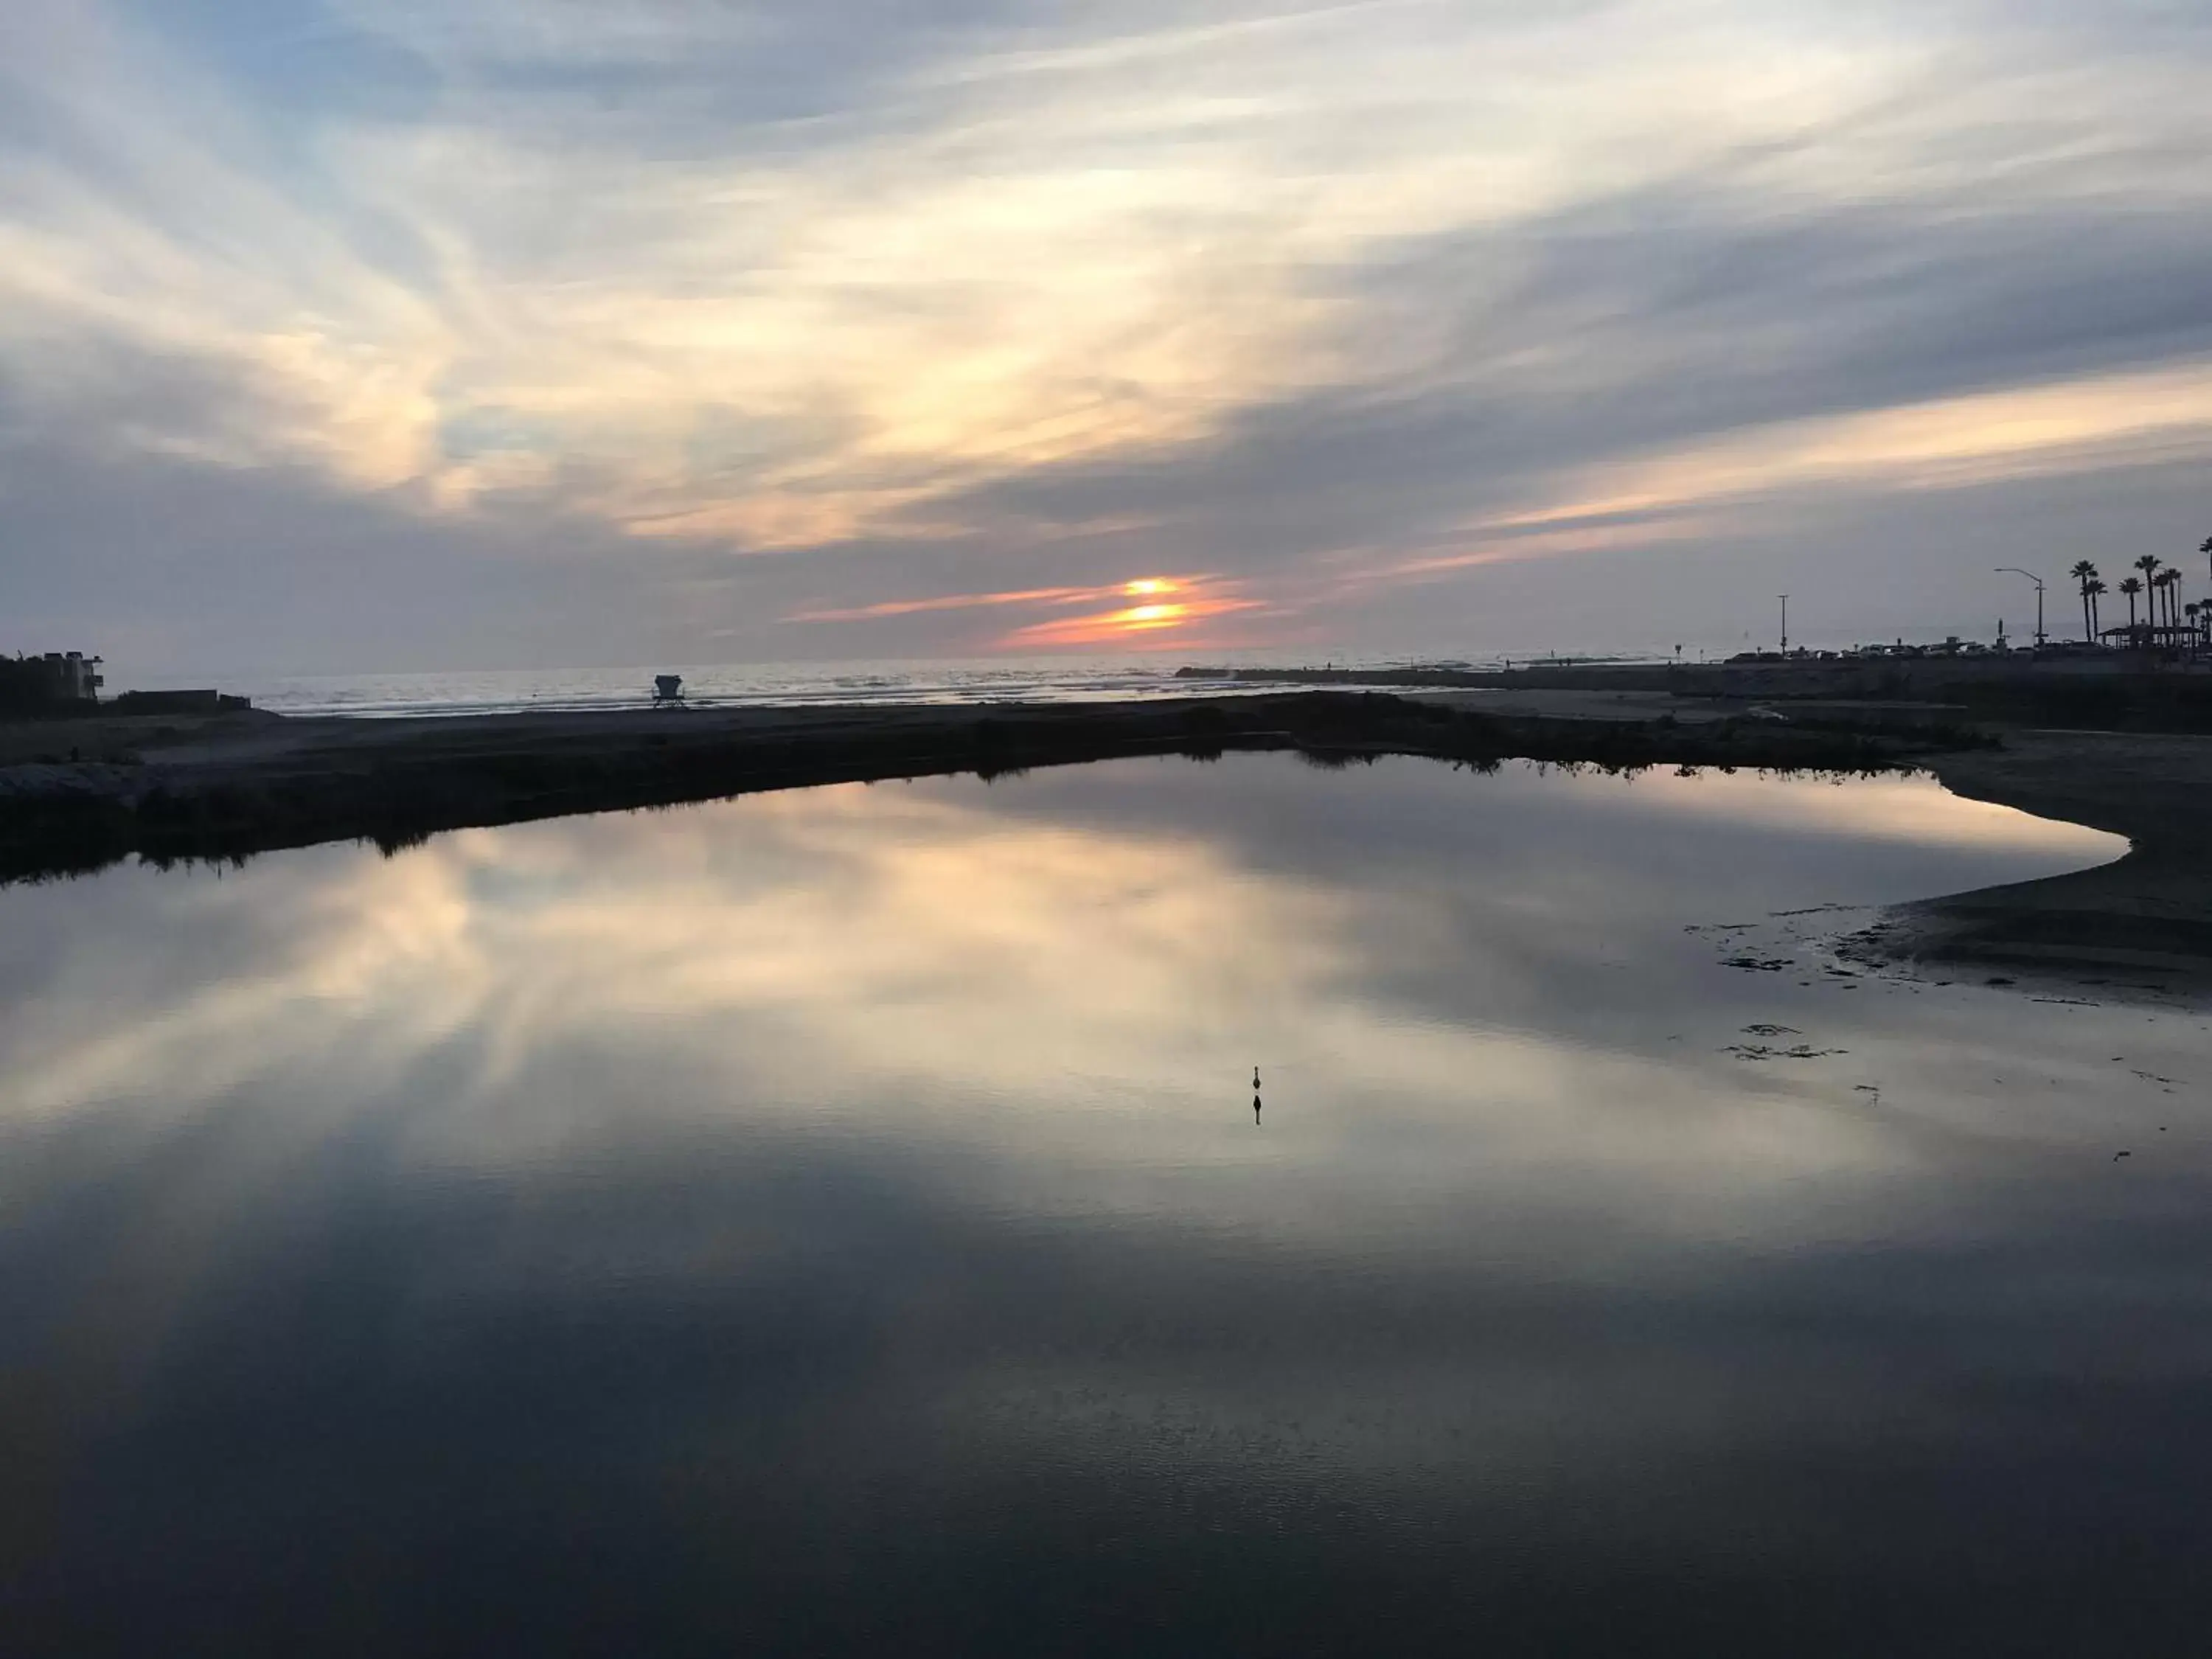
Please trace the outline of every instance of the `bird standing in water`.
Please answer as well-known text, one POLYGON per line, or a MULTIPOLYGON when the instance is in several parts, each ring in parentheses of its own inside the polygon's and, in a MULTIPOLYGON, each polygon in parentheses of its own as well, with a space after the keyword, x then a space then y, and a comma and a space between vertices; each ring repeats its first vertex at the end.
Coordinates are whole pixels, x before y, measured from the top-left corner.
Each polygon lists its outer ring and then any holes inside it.
POLYGON ((1259 1066, 1255 1065, 1254 1073, 1253 1085, 1255 1091, 1254 1104, 1255 1121, 1256 1127, 1261 1123, 1261 1099, 1259 1092, 1261 1086, 1261 1077, 1259 1066))

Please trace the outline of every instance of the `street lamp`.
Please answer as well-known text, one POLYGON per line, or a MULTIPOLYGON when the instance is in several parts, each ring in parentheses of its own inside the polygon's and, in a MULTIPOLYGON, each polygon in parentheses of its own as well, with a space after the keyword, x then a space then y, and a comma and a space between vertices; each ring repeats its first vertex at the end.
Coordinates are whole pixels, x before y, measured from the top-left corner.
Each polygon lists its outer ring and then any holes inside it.
POLYGON ((1787 608, 1789 594, 1778 595, 1781 602, 1781 653, 1786 656, 1788 652, 1787 608))
POLYGON ((2029 571, 2015 567, 1995 567, 1995 572, 2002 574, 2017 574, 2025 576, 2034 584, 2038 599, 2037 623, 2035 635, 2036 645, 2039 648, 2045 645, 2046 641, 2044 622, 2044 604, 2045 585, 2044 580, 2029 571))

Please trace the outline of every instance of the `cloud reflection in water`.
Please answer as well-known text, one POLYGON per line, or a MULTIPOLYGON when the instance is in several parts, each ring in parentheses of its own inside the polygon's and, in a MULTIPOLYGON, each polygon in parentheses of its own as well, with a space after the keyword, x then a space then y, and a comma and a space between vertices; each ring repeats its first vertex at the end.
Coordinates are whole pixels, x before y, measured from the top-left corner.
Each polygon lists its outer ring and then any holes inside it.
MULTIPOLYGON (((1653 1618, 1710 1591, 1753 1626, 1787 1603, 1865 1636, 1892 1605, 1953 1623, 1927 1564, 1970 1535, 1965 1516, 2032 1470, 2087 1525, 2117 1513, 2087 1465, 2143 1468, 2202 1390, 2187 1253, 2205 1244, 2199 1116, 2106 1057, 2185 1079, 2194 1019, 1727 968, 1699 925, 1748 922, 1762 949, 1795 950, 1777 910, 1866 902, 2077 866, 2117 851, 2110 838, 1951 800, 1929 784, 1471 775, 1407 760, 1326 775, 1273 757, 766 795, 713 807, 453 835, 389 860, 349 848, 275 856, 217 879, 137 872, 4 896, 11 939, 61 942, 8 955, 0 1287, 9 1308, 9 1468, 10 1567, 36 1630, 187 1618, 207 1630, 316 1628, 352 1586, 395 1644, 459 1639, 478 1615, 539 1632, 617 1626, 663 1645, 744 1638, 856 1652, 899 1627, 921 1645, 1029 1641, 1110 1605, 1102 1632, 1176 1626, 1257 1647, 1352 1637, 1365 1608, 1418 1594, 1407 1646, 1439 1644, 1477 1597, 1566 1650, 1600 1644, 1592 1608, 1653 1618), (1790 1025, 1830 1059, 1752 1063, 1721 1051, 1753 1022, 1790 1025), (2109 1144, 2176 1129, 2115 1187, 2109 1144), (2113 1275, 2130 1285, 2128 1343, 2108 1343, 2113 1275), (1255 1131, 1244 1085, 1255 1060, 1267 1074, 1266 1126, 1255 1131), (105 1575, 134 1593, 96 1606, 80 1587, 105 1575), (2082 1389, 2133 1409, 2099 1427, 2082 1389)), ((2015 1516, 1993 1567, 2033 1607, 2014 1570, 2073 1522, 2015 1516)))

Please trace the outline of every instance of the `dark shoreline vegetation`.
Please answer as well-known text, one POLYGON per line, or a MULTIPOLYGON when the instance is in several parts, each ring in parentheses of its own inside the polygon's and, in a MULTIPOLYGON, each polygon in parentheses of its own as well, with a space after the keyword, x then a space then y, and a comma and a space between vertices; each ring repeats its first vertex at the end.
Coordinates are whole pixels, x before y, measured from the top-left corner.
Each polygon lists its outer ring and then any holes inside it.
POLYGON ((195 728, 160 727, 157 744, 64 763, 52 755, 0 797, 0 884, 91 872, 135 854, 151 863, 240 860, 258 853, 350 839, 394 851, 441 831, 597 811, 666 806, 793 787, 971 772, 988 779, 1037 768, 1164 752, 1204 761, 1230 751, 1289 750, 1326 766, 1401 754, 1487 769, 1511 758, 1623 771, 1655 766, 1863 773, 1915 768, 1933 755, 1988 745, 1994 740, 1963 725, 1908 718, 1799 720, 1784 725, 1746 719, 1627 720, 1482 713, 1376 692, 1301 691, 1153 702, 813 710, 720 709, 385 721, 225 716, 195 728))

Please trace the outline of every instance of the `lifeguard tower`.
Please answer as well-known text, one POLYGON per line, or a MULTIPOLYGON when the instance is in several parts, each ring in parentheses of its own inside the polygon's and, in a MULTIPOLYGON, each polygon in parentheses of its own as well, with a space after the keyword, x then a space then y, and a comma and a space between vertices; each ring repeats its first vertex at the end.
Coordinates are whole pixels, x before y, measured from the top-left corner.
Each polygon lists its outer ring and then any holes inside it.
POLYGON ((652 705, 656 708, 665 705, 683 705, 684 702, 682 676, 675 674, 660 674, 654 677, 652 705))

